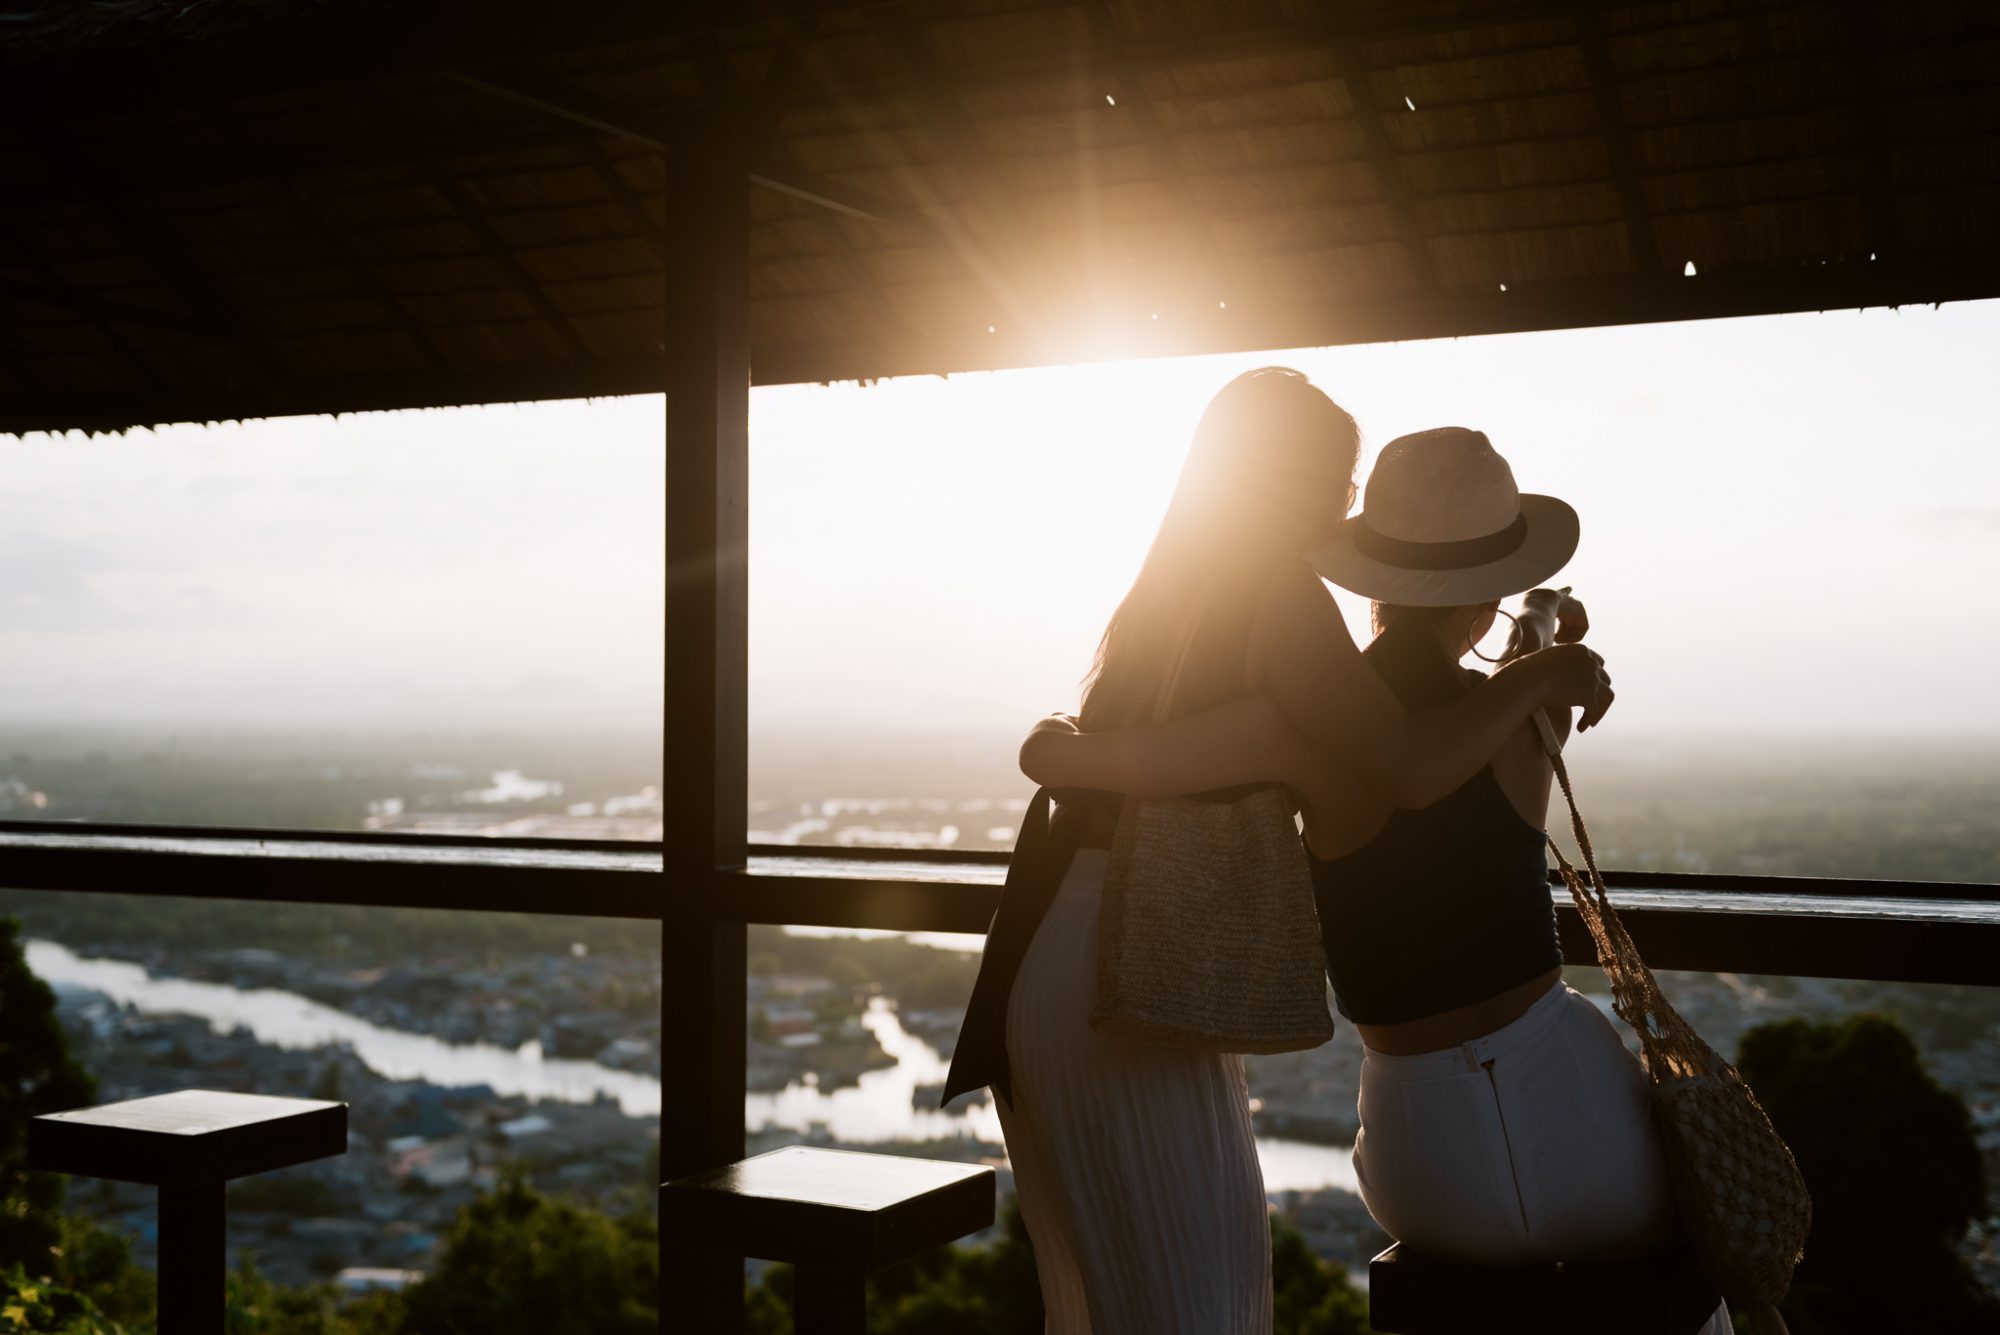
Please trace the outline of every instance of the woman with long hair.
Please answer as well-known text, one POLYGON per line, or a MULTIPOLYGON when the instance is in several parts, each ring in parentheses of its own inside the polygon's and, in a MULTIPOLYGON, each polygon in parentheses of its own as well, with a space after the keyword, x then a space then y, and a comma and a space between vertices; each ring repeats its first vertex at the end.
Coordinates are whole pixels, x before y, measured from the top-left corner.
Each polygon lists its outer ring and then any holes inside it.
MULTIPOLYGON (((1098 908, 1117 800, 1072 793, 1050 819, 1041 794, 1026 818, 946 1085, 945 1098, 992 1084, 1036 1257, 1051 1335, 1253 1335, 1270 1330, 1272 1302, 1267 1213, 1240 1058, 1151 1047, 1091 1029, 1098 908)), ((1302 556, 1335 538, 1352 503, 1359 439, 1353 419, 1296 371, 1268 367, 1231 380, 1205 410, 1165 517, 1136 581, 1108 624, 1086 684, 1080 719, 1091 730, 1192 715, 1246 695, 1264 697, 1292 729, 1397 805, 1427 805, 1476 773, 1538 707, 1582 706, 1601 714, 1611 698, 1600 660, 1578 645, 1546 650, 1500 672, 1485 690, 1413 715, 1362 661, 1326 588, 1302 556)))
MULTIPOLYGON (((1023 749, 1023 767, 1035 780, 1158 797, 1254 781, 1284 782, 1299 799, 1336 1005, 1364 1041, 1354 1161, 1364 1202, 1387 1233, 1429 1256, 1487 1265, 1624 1259, 1668 1244, 1679 1232, 1642 1070, 1598 1007, 1564 985, 1544 845, 1552 772, 1538 728, 1522 723, 1479 769, 1427 804, 1398 803, 1342 756, 1315 745, 1268 695, 1167 724, 1087 736, 1068 718, 1044 721, 1023 749)), ((1460 664, 1494 625, 1501 599, 1547 580, 1568 561, 1578 538, 1575 513, 1555 498, 1519 494, 1509 468, 1480 432, 1448 427, 1391 441, 1370 478, 1366 503, 1312 559, 1326 577, 1373 600, 1376 637, 1362 656, 1377 681, 1412 712, 1485 697, 1513 668, 1489 678, 1460 664)), ((1580 635, 1584 619, 1561 593, 1542 591, 1515 637, 1530 644, 1580 635)), ((1569 709, 1548 709, 1555 739, 1569 732, 1569 709)), ((1728 1332, 1727 1311, 1716 1312, 1705 1330, 1728 1332)))

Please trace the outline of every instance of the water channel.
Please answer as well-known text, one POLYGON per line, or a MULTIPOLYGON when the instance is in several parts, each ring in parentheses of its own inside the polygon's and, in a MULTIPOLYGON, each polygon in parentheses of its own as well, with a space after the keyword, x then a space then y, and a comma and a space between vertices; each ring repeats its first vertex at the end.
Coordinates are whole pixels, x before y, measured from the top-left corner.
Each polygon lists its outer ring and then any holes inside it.
MULTIPOLYGON (((500 1094, 580 1103, 607 1095, 633 1116, 657 1116, 661 1086, 652 1078, 591 1062, 548 1058, 535 1040, 513 1050, 487 1043, 458 1043, 380 1026, 329 1005, 286 991, 156 976, 134 962, 82 957, 54 941, 30 940, 25 944, 28 966, 51 985, 87 988, 144 1013, 182 1013, 202 1018, 219 1034, 241 1026, 263 1043, 294 1050, 346 1043, 366 1065, 388 1079, 421 1079, 439 1086, 487 1085, 500 1094)), ((803 1132, 820 1123, 843 1144, 973 1135, 997 1143, 1001 1138, 997 1114, 989 1101, 960 1114, 913 1106, 917 1087, 942 1082, 946 1067, 936 1048, 903 1028, 893 1007, 877 997, 862 1019, 897 1064, 863 1074, 856 1085, 824 1092, 808 1081, 745 1098, 746 1126, 778 1126, 803 1132)), ((1355 1188, 1348 1148, 1263 1137, 1258 1143, 1268 1191, 1355 1188)))

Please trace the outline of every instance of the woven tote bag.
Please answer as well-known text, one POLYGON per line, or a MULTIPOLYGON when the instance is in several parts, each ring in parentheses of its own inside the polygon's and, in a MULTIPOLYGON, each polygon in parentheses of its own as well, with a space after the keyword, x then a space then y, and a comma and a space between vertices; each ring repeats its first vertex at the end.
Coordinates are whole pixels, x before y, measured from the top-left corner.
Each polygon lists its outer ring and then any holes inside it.
MULTIPOLYGON (((1232 800, 1124 798, 1110 852, 1098 923, 1096 997, 1090 1023, 1100 1031, 1167 1047, 1252 1055, 1315 1048, 1333 1035, 1325 960, 1313 898, 1310 870, 1287 792, 1281 786, 1259 786, 1232 800)), ((1192 619, 1156 701, 1154 721, 1167 718, 1199 617, 1192 619)))
POLYGON ((1775 1306, 1786 1295, 1811 1222, 1811 1200, 1792 1154, 1736 1068, 1715 1052, 1668 1002, 1609 901, 1563 759, 1545 725, 1544 735, 1588 871, 1588 884, 1551 840, 1561 875, 1594 942, 1600 964, 1611 983, 1614 1010, 1639 1036, 1670 1178, 1680 1214, 1707 1269, 1726 1300, 1749 1309, 1750 1331, 1781 1335, 1787 1329, 1775 1306))

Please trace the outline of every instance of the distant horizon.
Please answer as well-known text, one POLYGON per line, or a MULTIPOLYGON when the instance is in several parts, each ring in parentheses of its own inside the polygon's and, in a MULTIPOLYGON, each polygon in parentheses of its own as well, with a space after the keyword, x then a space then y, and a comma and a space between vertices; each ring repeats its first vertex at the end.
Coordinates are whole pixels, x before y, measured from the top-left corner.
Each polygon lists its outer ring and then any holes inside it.
MULTIPOLYGON (((1583 513, 1583 546, 1562 576, 1586 599, 1621 698, 1612 725, 1633 735, 1945 737, 2000 734, 1989 665, 2000 657, 2000 503, 2000 429, 1985 388, 2000 354, 2000 300, 1911 309, 1719 320, 753 390, 751 395, 748 691, 753 737, 1007 735, 1048 710, 1072 707, 1092 649, 1150 542, 1201 409, 1222 382, 1256 364, 1295 365, 1356 414, 1364 430, 1363 470, 1387 438, 1444 421, 1480 426, 1510 460, 1523 490, 1560 493, 1583 513)), ((664 662, 663 401, 640 397, 170 427, 121 437, 0 439, 0 726, 94 722, 174 731, 657 734, 664 662)), ((1364 634, 1366 606, 1337 594, 1351 632, 1364 634)))
MULTIPOLYGON (((585 728, 547 724, 380 723, 366 726, 298 723, 265 723, 235 719, 124 720, 13 715, 0 710, 0 749, 15 739, 5 734, 99 734, 194 741, 296 738, 364 742, 403 740, 518 740, 540 743, 569 739, 599 743, 614 741, 631 746, 664 746, 662 732, 600 725, 585 728)), ((1615 709, 1600 730, 1575 743, 1586 754, 1609 742, 1712 744, 1718 742, 1778 742, 1807 746, 1851 744, 1939 743, 2000 746, 2000 724, 1969 730, 1939 726, 1893 730, 1858 727, 1843 731, 1748 727, 1622 728, 1615 709)), ((975 743, 1003 744, 1010 755, 1037 717, 1024 718, 1016 730, 1001 724, 931 727, 885 723, 854 724, 844 728, 753 728, 748 735, 749 746, 867 744, 921 750, 975 743)))

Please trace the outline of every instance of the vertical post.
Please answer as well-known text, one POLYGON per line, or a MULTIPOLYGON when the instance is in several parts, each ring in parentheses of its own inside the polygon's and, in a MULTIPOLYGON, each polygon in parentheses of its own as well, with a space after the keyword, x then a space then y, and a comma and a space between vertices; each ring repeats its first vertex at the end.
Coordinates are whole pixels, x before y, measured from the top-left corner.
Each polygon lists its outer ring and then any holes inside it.
MULTIPOLYGON (((747 519, 749 181, 743 173, 690 170, 668 186, 666 310, 666 553, 664 759, 666 894, 705 896, 713 873, 745 865, 747 821, 747 519)), ((742 923, 666 922, 663 927, 661 1171, 666 1180, 742 1157, 744 1149, 746 929, 742 923)), ((742 1329, 743 1258, 697 1250, 662 1234, 660 1329, 731 1334, 742 1329)))
POLYGON ((861 1272, 800 1264, 794 1269, 794 1329, 797 1335, 866 1335, 866 1275, 861 1272))
POLYGON ((211 1335, 224 1329, 226 1257, 225 1184, 218 1182, 165 1183, 158 1188, 158 1335, 211 1335))

